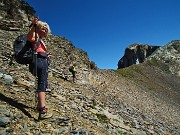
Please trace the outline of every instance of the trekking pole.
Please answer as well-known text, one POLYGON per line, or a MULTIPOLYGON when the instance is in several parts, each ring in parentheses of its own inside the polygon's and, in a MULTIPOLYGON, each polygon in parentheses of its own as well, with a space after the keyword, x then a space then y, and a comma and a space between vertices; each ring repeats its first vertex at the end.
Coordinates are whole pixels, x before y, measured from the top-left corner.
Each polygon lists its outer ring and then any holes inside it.
POLYGON ((35 74, 34 72, 35 80, 35 88, 36 88, 34 92, 35 96, 34 94, 35 98, 35 109, 37 106, 37 100, 38 96, 37 98, 37 92, 36 91, 38 86, 38 82, 37 71, 37 54, 38 54, 35 50, 34 54, 35 66, 34 64, 35 68, 34 66, 35 70, 34 68, 35 72, 34 70, 35 74))
POLYGON ((36 50, 37 50, 37 44, 38 46, 39 41, 37 41, 37 25, 35 25, 35 41, 37 42, 35 47, 36 49, 34 49, 33 53, 33 57, 34 65, 35 63, 33 70, 34 68, 33 73, 34 71, 35 81, 35 90, 34 94, 35 100, 35 110, 37 107, 37 95, 36 91, 38 86, 38 82, 37 71, 37 54, 38 54, 36 50))
POLYGON ((35 77, 35 88, 36 88, 34 93, 35 95, 35 109, 37 106, 37 95, 36 90, 38 87, 38 82, 37 69, 37 58, 38 52, 36 51, 40 44, 41 40, 40 38, 39 38, 36 44, 35 48, 33 52, 33 58, 34 64, 33 73, 35 77))

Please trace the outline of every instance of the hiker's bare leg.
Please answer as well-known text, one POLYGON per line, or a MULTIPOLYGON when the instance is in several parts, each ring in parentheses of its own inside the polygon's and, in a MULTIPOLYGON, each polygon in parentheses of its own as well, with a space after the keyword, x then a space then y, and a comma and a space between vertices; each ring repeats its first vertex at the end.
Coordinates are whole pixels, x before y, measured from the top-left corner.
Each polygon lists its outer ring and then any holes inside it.
POLYGON ((45 92, 38 92, 38 108, 41 108, 45 106, 45 92))
POLYGON ((47 110, 47 108, 45 106, 45 92, 38 92, 38 101, 39 113, 38 120, 41 120, 46 119, 52 117, 52 113, 48 113, 47 110))

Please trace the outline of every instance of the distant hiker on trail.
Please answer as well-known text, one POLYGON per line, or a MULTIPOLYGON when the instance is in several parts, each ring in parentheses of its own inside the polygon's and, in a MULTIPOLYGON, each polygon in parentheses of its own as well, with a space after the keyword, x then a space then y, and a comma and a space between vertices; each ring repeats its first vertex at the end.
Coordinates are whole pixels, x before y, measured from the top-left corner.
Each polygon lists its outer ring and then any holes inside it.
POLYGON ((69 71, 72 73, 73 81, 75 84, 76 74, 76 68, 75 67, 76 65, 75 64, 73 65, 69 68, 69 71))
POLYGON ((39 20, 36 16, 32 21, 32 24, 29 32, 27 36, 28 43, 32 45, 31 46, 32 48, 39 47, 36 49, 37 55, 36 60, 33 59, 33 62, 30 64, 29 65, 30 72, 35 76, 37 76, 37 91, 36 89, 37 95, 37 108, 39 112, 39 115, 38 120, 41 120, 46 119, 52 117, 52 114, 48 113, 45 104, 45 95, 46 89, 48 85, 48 59, 50 55, 47 53, 47 49, 45 44, 43 40, 45 36, 50 33, 50 29, 48 24, 39 20), (37 46, 35 45, 40 44, 37 46))

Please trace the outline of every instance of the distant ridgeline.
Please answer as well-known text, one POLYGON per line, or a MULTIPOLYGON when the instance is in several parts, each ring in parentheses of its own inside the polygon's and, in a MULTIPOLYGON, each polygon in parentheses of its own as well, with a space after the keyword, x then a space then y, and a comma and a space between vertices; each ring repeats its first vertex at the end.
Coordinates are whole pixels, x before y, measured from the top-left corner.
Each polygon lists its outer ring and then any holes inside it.
POLYGON ((138 64, 152 59, 153 58, 157 60, 159 60, 167 65, 172 74, 174 74, 178 76, 180 76, 180 40, 172 40, 172 41, 163 46, 153 46, 145 44, 135 44, 131 45, 126 48, 124 56, 119 60, 118 65, 118 69, 125 68, 130 66, 134 64, 138 64))

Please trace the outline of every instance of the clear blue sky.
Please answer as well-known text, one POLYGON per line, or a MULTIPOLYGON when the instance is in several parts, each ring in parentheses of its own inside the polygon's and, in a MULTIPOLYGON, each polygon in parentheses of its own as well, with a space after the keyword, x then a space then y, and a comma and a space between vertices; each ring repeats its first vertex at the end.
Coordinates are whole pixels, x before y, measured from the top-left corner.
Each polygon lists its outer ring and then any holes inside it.
POLYGON ((119 60, 124 54, 125 48, 134 43, 138 43, 162 46, 173 40, 179 39, 180 33, 180 0, 43 0, 24 0, 27 2, 36 10, 36 15, 38 15, 42 21, 47 22, 50 26, 53 34, 64 37, 72 42, 74 46, 83 50, 86 51, 90 59, 95 62, 98 67, 104 69, 117 69, 117 64, 119 60))

